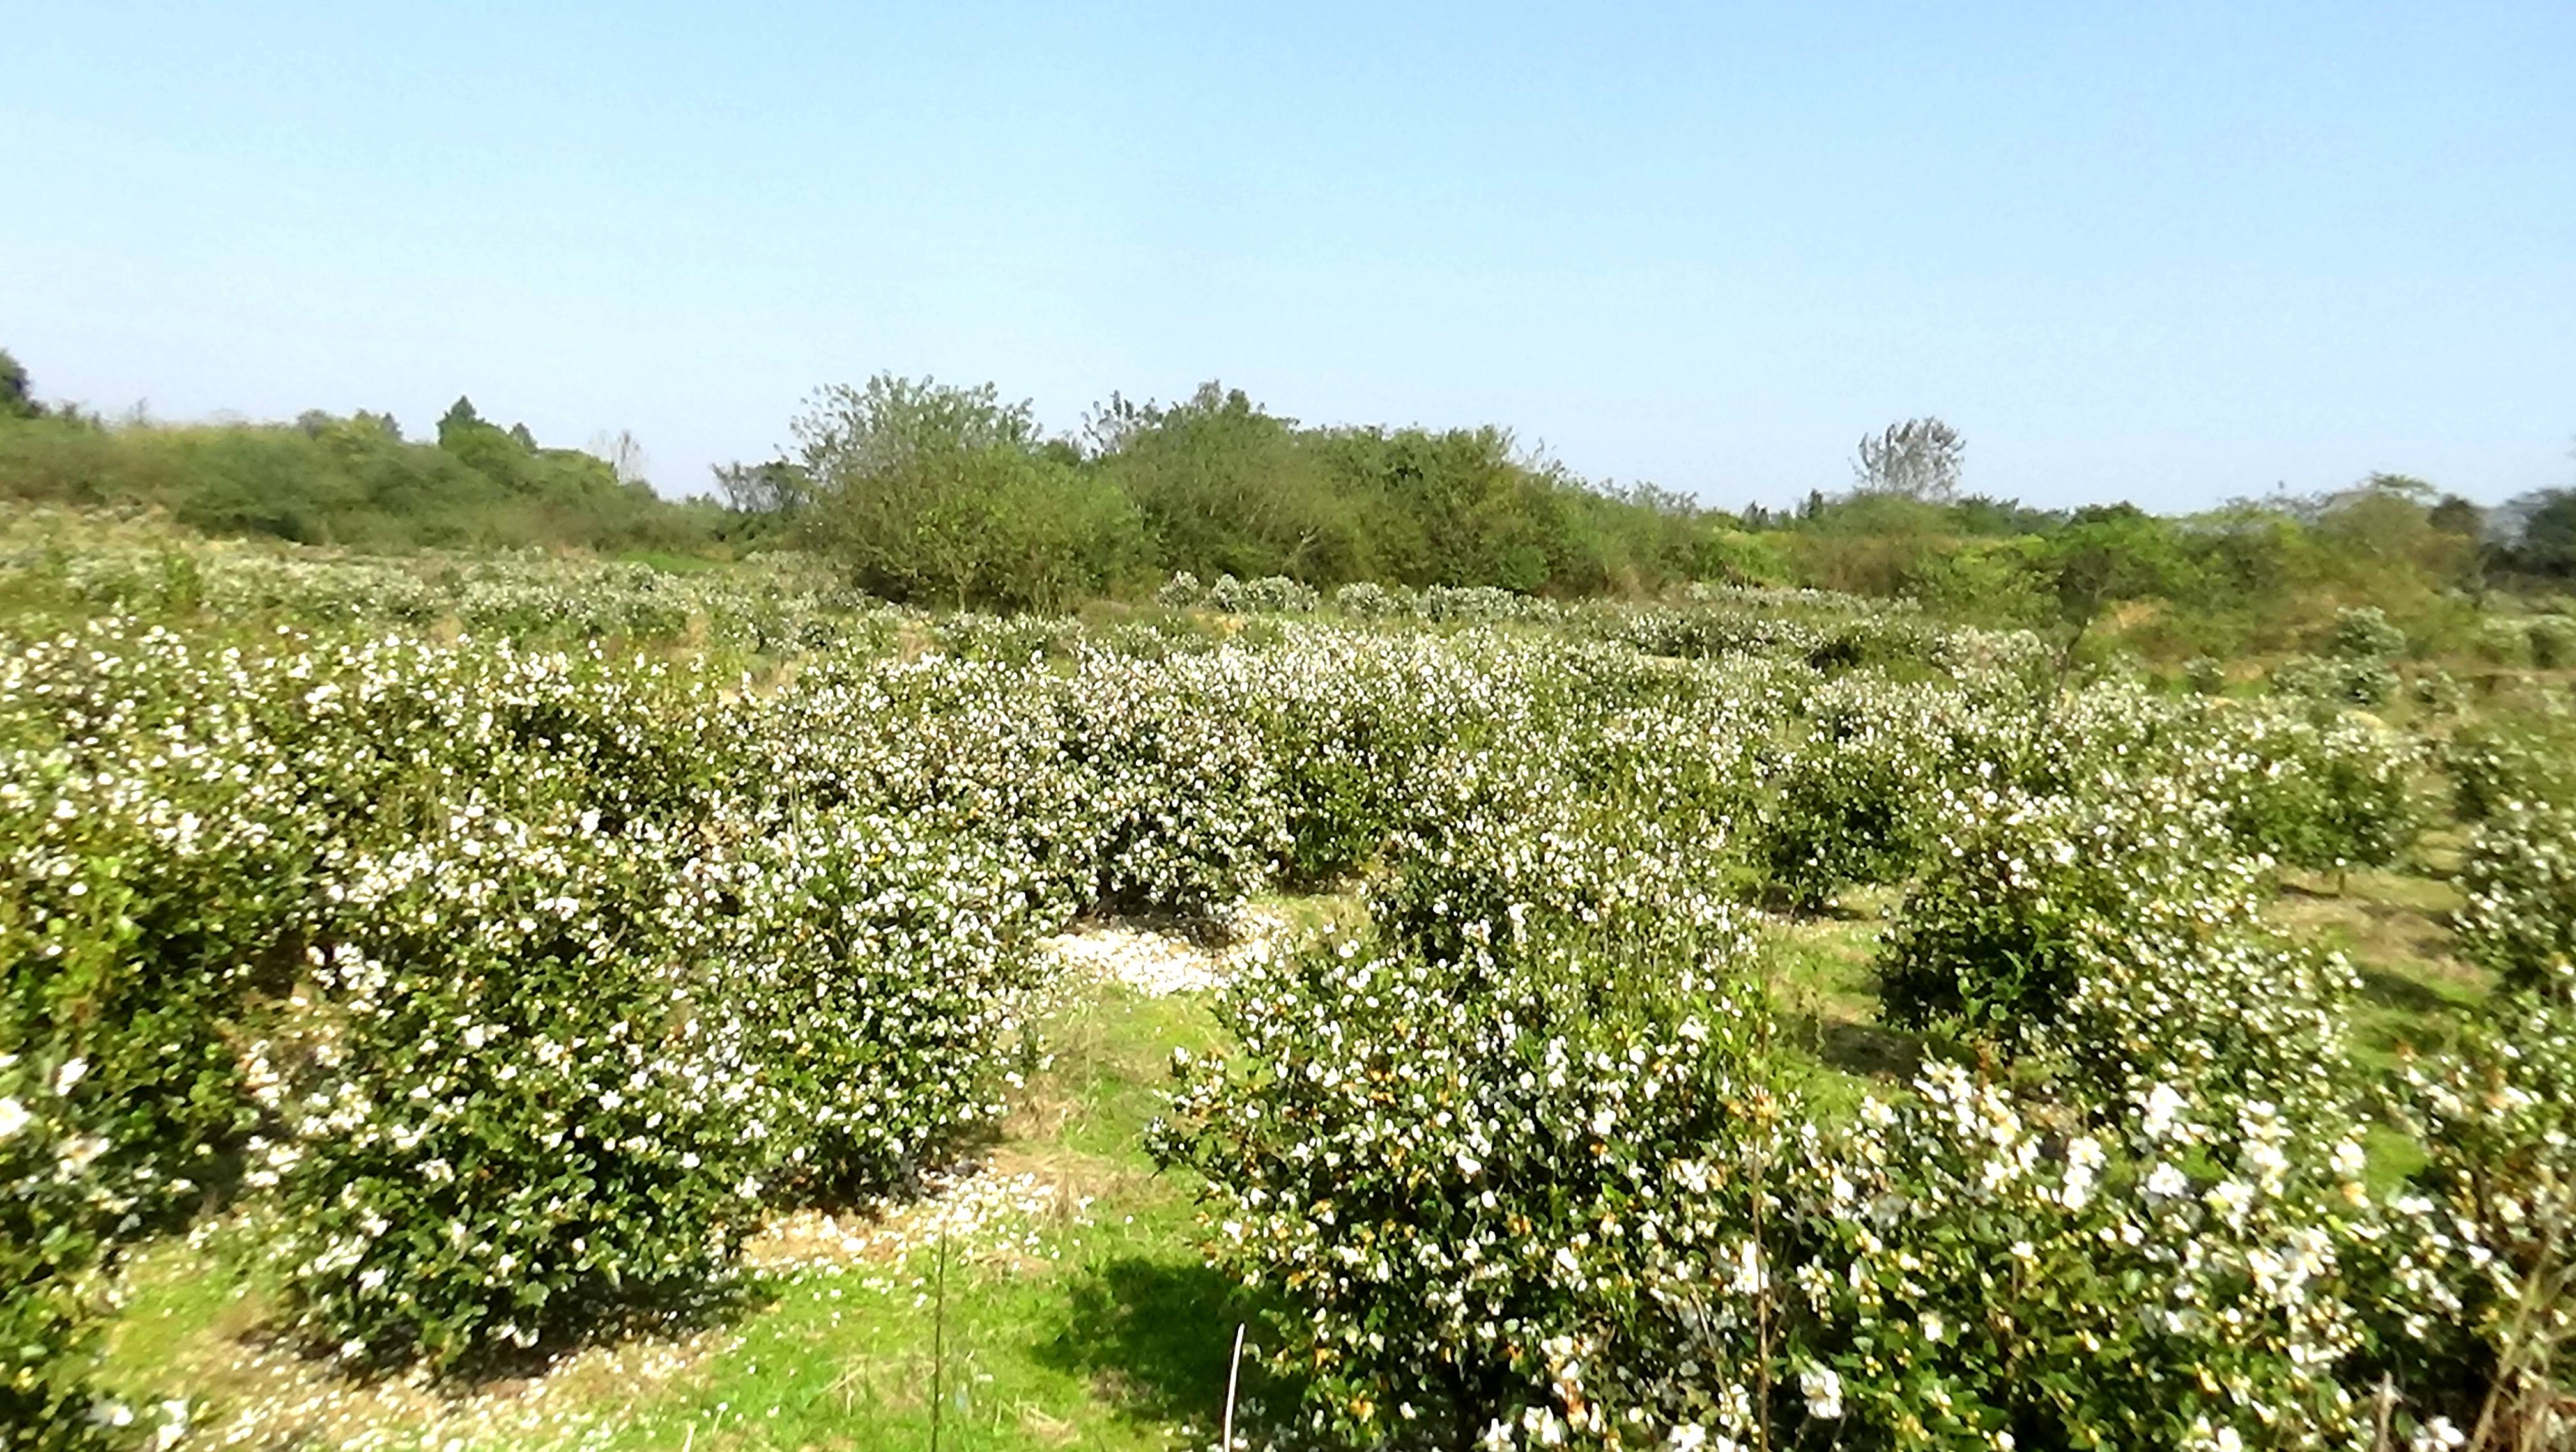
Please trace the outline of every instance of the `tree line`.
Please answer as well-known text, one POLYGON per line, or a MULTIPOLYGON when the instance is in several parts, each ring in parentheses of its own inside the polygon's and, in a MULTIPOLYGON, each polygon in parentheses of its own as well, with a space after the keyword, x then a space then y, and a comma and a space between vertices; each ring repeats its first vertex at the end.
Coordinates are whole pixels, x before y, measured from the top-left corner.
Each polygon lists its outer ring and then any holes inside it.
POLYGON ((1860 441, 1845 486, 1787 509, 1721 510, 1652 486, 1612 487, 1520 446, 1506 429, 1307 425, 1214 382, 1171 404, 1112 396, 1069 434, 1052 434, 996 389, 888 375, 816 391, 789 426, 793 445, 775 458, 716 469, 717 498, 667 500, 640 477, 629 441, 596 452, 543 446, 522 426, 500 427, 461 397, 428 440, 407 440, 387 415, 307 413, 291 423, 166 424, 110 420, 36 399, 24 369, 0 352, 0 497, 86 507, 150 505, 207 532, 381 548, 531 546, 724 557, 763 547, 804 547, 839 562, 858 586, 893 600, 941 608, 1061 610, 1098 597, 1141 599, 1173 575, 1293 578, 1306 584, 1485 585, 1556 597, 1651 594, 1687 581, 1806 586, 1917 600, 1957 619, 2086 635, 2107 626, 2160 652, 2226 654, 2281 645, 2343 605, 2377 604, 2426 639, 2468 629, 2491 596, 2576 589, 2576 488, 2545 488, 2490 509, 2407 476, 2379 474, 2322 495, 2243 500, 2186 515, 2158 515, 2126 502, 2051 510, 1965 491, 1967 442, 1941 419, 1906 419, 1860 441))
POLYGON ((1089 597, 1136 592, 1172 575, 1293 578, 1320 587, 1365 580, 1406 585, 1485 585, 1562 596, 1650 591, 1721 567, 1708 551, 1715 516, 1679 494, 1599 485, 1524 451, 1500 428, 1309 427, 1262 409, 1241 392, 1211 382, 1176 404, 1142 403, 1113 395, 1073 437, 1045 436, 1027 403, 1004 402, 996 390, 881 375, 862 385, 821 389, 793 423, 794 452, 761 464, 723 467, 717 479, 732 509, 773 518, 780 528, 847 562, 863 587, 893 599, 940 605, 1056 609, 1089 597))
POLYGON ((542 446, 524 425, 499 426, 461 396, 440 421, 431 440, 408 440, 390 415, 360 411, 344 417, 311 410, 290 423, 163 424, 138 417, 113 421, 71 405, 45 405, 34 397, 25 368, 0 351, 0 499, 81 508, 158 508, 182 524, 216 535, 273 537, 303 543, 391 549, 549 547, 697 552, 741 531, 743 522, 710 501, 669 502, 639 476, 590 451, 542 446))

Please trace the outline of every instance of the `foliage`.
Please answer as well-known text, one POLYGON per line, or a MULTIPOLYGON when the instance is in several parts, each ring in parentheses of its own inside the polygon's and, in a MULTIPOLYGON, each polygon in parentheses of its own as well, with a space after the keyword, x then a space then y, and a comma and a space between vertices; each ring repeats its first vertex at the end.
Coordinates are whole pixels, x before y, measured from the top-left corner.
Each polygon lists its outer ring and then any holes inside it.
POLYGON ((2441 1315, 2404 1328, 2424 1365, 2416 1380, 2452 1387, 2447 1410, 2459 1420, 2488 1419, 2502 1441, 2544 1436, 2563 1356, 2576 1336, 2576 1270, 2570 1258, 2576 1227, 2576 1013, 2564 999, 2513 997, 2482 1018, 2458 1046, 2441 1056, 2407 1063, 2398 1108, 2427 1150, 2427 1162, 2413 1177, 2416 1215, 2445 1230, 2419 1239, 2425 1272, 2439 1277, 2441 1315))
POLYGON ((0 349, 0 417, 30 418, 41 416, 42 406, 33 397, 29 375, 25 367, 4 349, 0 349))
POLYGON ((2061 1072, 2079 1103, 2114 1104, 2156 1079, 2325 1112, 2349 1092, 2338 1004, 2354 990, 2351 968, 2336 959, 2271 941, 2258 928, 2262 861, 2236 855, 2221 804, 2176 789, 2189 778, 2150 780, 2077 796, 1985 791, 1952 798, 1936 816, 1946 824, 1932 865, 1907 898, 1880 954, 1879 973, 1886 1010, 1897 1022, 1944 1030, 2061 1072))
MULTIPOLYGON (((1431 1436, 1461 1444, 1537 1395, 1549 1380, 1540 1349, 1568 1329, 1600 1321, 1640 1295, 1638 1271, 1666 1195, 1733 1131, 1761 1083, 1752 1009, 1729 982, 1743 931, 1722 913, 1702 919, 1693 951, 1666 957, 1626 933, 1563 933, 1573 914, 1515 901, 1484 917, 1491 893, 1455 903, 1455 920, 1426 934, 1424 916, 1451 918, 1427 886, 1407 890, 1417 939, 1445 941, 1460 951, 1346 938, 1255 968, 1220 1010, 1242 1046, 1236 1058, 1175 1063, 1184 1084, 1157 1152, 1208 1174, 1224 1225, 1210 1252, 1239 1274, 1290 1289, 1303 1312, 1273 1329, 1274 1360, 1310 1374, 1307 1405, 1315 1427, 1370 1446, 1431 1436)), ((1440 863, 1441 879, 1466 888, 1477 872, 1440 863)))
POLYGON ((2463 725, 2438 746, 2438 760, 2453 782, 2453 809, 2463 822, 2474 824, 2488 820, 2516 803, 2576 804, 2576 752, 2571 752, 2567 720, 2556 716, 2495 712, 2463 725))
POLYGON ((2463 955, 2497 972, 2509 987, 2534 990, 2576 1001, 2576 809, 2561 805, 2506 800, 2475 828, 2463 853, 2457 881, 2465 899, 2455 923, 2463 955))
POLYGON ((735 906, 716 945, 721 1003, 742 1021, 746 1053, 756 1065, 763 1121, 776 1144, 768 1160, 799 1192, 832 1200, 905 1187, 920 1170, 1000 1115, 1003 1066, 1016 1062, 1022 1000, 1035 983, 1029 940, 1048 919, 1027 861, 1001 845, 953 835, 899 818, 828 813, 795 820, 748 846, 736 862, 709 865, 707 887, 735 906))
POLYGON ((0 1053, 0 1424, 13 1448, 73 1449, 116 1445, 89 1415, 99 1395, 86 1383, 87 1362, 105 1306, 100 1274, 109 1254, 108 1230, 115 1209, 92 1169, 107 1147, 104 1137, 85 1131, 65 1091, 76 1089, 86 1070, 85 1060, 0 1053))
POLYGON ((2352 714, 2248 710, 2230 714, 2189 769, 2205 782, 2204 793, 2224 807, 2228 830, 2238 850, 2284 864, 2340 873, 2355 867, 2388 867, 2401 861, 2423 824, 2412 784, 2423 752, 2402 735, 2352 714))
POLYGON ((2558 669, 2576 662, 2576 620, 2560 615, 2551 614, 2533 617, 2524 623, 2524 634, 2533 667, 2544 670, 2558 669))
POLYGON ((1843 885, 1901 882, 1919 861, 1938 801, 1936 781, 1944 744, 1938 737, 1941 704, 1928 691, 1897 704, 1848 691, 1818 703, 1806 737, 1790 746, 1767 776, 1770 793, 1759 827, 1764 869, 1788 903, 1807 911, 1821 906, 1843 885))
POLYGON ((2385 661, 2374 658, 2295 656, 2282 661, 2271 673, 2272 688, 2279 694, 2326 702, 2372 707, 2383 705, 2394 695, 2399 683, 2397 674, 2385 661))
POLYGON ((2407 644, 2404 631, 2390 622, 2378 606, 2340 610, 2335 617, 2329 647, 2329 654, 2340 659, 2389 661, 2403 653, 2407 644))
POLYGON ((1059 609, 1120 583, 1141 564, 1133 506, 1114 485, 1044 450, 1027 404, 1004 405, 990 386, 970 390, 879 374, 860 389, 843 386, 820 390, 792 426, 801 448, 797 466, 811 486, 808 526, 821 546, 844 563, 862 588, 897 601, 1013 609, 1059 609))
POLYGON ((312 967, 317 1010, 267 1047, 262 1099, 283 1129, 255 1174, 275 1189, 284 1222, 273 1244, 300 1327, 353 1362, 419 1359, 440 1370, 614 1324, 632 1308, 681 1309, 720 1285, 735 1248, 752 1223, 769 1125, 757 1116, 739 1028, 691 1002, 689 923, 668 909, 682 880, 660 843, 603 832, 566 814, 532 820, 470 812, 352 884, 312 967))
MULTIPOLYGON (((71 1430, 98 1268, 222 1190, 276 1261, 294 1327, 354 1363, 484 1371, 535 1347, 698 1314, 736 1284, 735 1245, 766 1214, 906 1187, 990 1130, 1034 1056, 1035 941, 1085 912, 1156 918, 1218 937, 1271 885, 1353 885, 1365 926, 1244 969, 1221 1008, 1237 1045, 1189 1063, 1158 1149, 1206 1186, 1214 1259, 1277 1306, 1264 1347, 1303 1373, 1311 1428, 1364 1443, 2162 1446, 2366 1446, 2386 1377, 2399 1442, 2555 1396, 2567 1080, 2555 715, 2479 703, 2425 727, 2482 823, 2463 854, 2463 946, 2526 990, 2407 1078, 2387 1108, 2423 1159, 2397 1194, 2366 1190, 2347 965, 2263 926, 2277 870, 2397 864, 2426 818, 2410 787, 2429 742, 2328 702, 2195 695, 2082 673, 2061 640, 1954 627, 1929 609, 1810 589, 1712 585, 1633 605, 1442 581, 1320 592, 1298 575, 1172 578, 1168 609, 1100 605, 1081 620, 872 606, 837 562, 779 555, 694 574, 605 561, 260 550, 120 525, 105 544, 30 518, 0 537, 0 586, 35 619, 0 652, 0 1100, 20 1393, 12 1414, 71 1430), (1878 1103, 1770 1044, 1780 1014, 1754 987, 1770 933, 1864 935, 1862 924, 1772 924, 1752 903, 1814 904, 1854 881, 1897 889, 1879 951, 1887 1038, 1929 1063, 1878 1103)), ((913 398, 934 454, 983 428, 1039 470, 1108 471, 1049 451, 992 398, 913 398)), ((2395 609, 2305 617, 2294 638, 2350 640, 2336 660, 2387 663, 2395 609)), ((2219 579, 2235 547, 2176 530, 2153 542, 2177 567, 2219 579)), ((2038 523, 2103 540, 2167 528, 2122 515, 2038 523)), ((523 443, 459 415, 466 452, 523 443)), ((1993 553, 2038 582, 2048 558, 2006 542, 1993 553)), ((1383 462, 1401 448, 1288 433, 1383 462)), ((2147 627, 2123 604, 2100 638, 2147 627)))
POLYGON ((23 504, 156 509, 207 533, 394 548, 558 546, 715 550, 736 531, 714 505, 667 502, 641 482, 621 482, 608 462, 574 450, 538 448, 524 433, 487 424, 461 398, 433 443, 405 442, 388 417, 363 413, 343 418, 312 411, 291 424, 166 425, 139 420, 108 426, 70 411, 14 420, 0 410, 0 495, 23 504))

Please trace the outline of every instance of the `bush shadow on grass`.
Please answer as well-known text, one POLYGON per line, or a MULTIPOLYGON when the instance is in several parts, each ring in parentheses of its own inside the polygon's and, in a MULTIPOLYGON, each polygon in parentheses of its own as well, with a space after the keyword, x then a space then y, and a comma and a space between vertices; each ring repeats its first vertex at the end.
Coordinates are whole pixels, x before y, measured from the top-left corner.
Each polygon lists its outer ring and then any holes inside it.
POLYGON ((2361 964, 2357 968, 2361 983, 2361 997, 2371 1004, 2408 1014, 2430 1017, 2454 1012, 2458 1006, 2436 990, 2418 981, 2373 965, 2361 964))
POLYGON ((1246 1408, 1262 1405, 1275 1415, 1291 1410, 1300 1390, 1267 1373, 1259 1358, 1269 1300, 1204 1265, 1130 1256, 1109 1261, 1072 1282, 1064 1318, 1032 1351, 1038 1363, 1087 1377, 1099 1393, 1134 1421, 1188 1423, 1202 1433, 1214 1433, 1222 1412, 1236 1326, 1247 1326, 1238 1403, 1238 1434, 1251 1417, 1246 1408))
POLYGON ((1781 1022, 1788 1042, 1830 1068, 1859 1077, 1877 1079, 1900 1084, 1911 1080, 1920 1068, 1925 1055, 1924 1041, 1918 1034, 1882 1025, 1829 1018, 1809 1010, 1784 1014, 1781 1022))

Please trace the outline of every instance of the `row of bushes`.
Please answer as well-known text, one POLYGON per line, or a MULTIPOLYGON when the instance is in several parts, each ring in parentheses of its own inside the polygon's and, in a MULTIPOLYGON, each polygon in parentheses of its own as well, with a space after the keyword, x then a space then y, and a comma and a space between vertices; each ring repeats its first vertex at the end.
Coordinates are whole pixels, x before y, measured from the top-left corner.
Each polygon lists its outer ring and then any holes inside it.
MULTIPOLYGON (((505 643, 282 639, 255 651, 109 622, 12 647, 0 672, 3 1052, 28 1088, 17 1204, 56 1218, 67 1260, 26 1280, 27 1307, 64 1307, 87 1251, 239 1200, 277 1257, 299 1327, 354 1359, 459 1366, 634 1314, 673 1314, 722 1291, 738 1238, 775 1205, 897 1183, 993 1113, 1019 1044, 1030 939, 1081 910, 1158 914, 1213 928, 1264 881, 1330 882, 1394 857, 1377 909, 1407 961, 1463 965, 1462 1003, 1528 953, 1565 954, 1564 982, 1649 951, 1715 962, 1736 953, 1744 904, 1787 882, 1809 902, 1852 880, 1904 880, 1938 861, 1938 827, 2005 762, 2025 790, 2070 789, 2110 750, 2196 761, 2232 838, 2296 844, 2313 858, 2367 856, 2402 838, 2401 799, 2349 789, 2393 772, 2385 742, 2298 716, 2095 688, 2050 724, 2025 673, 1978 663, 1910 684, 1864 668, 1829 679, 1800 651, 1678 660, 1606 641, 1491 630, 1404 634, 1292 621, 1264 638, 1193 652, 819 656, 766 694, 678 665, 525 652, 505 643), (1578 888, 1592 896, 1552 918, 1512 910, 1578 888), (1531 803, 1568 804, 1534 840, 1531 803)), ((30 1385, 72 1362, 69 1319, 18 1344, 30 1385)))
MULTIPOLYGON (((2483 1414, 2497 1436, 2554 1436, 2549 1349, 2571 1329, 2563 1235, 2576 1215, 2568 990, 2505 997, 2454 1051, 2417 1061, 2383 1104, 2340 1031, 2355 976, 2339 959, 2266 934, 2255 911, 2278 844, 2382 854, 2403 835, 2324 810, 2343 759, 2389 811, 2412 754, 2371 732, 2290 712, 2240 735, 2234 716, 2114 691, 2088 693, 2056 715, 1924 711, 1935 692, 1851 678, 1820 719, 1903 703, 1829 729, 1855 762, 1853 848, 1819 876, 1876 875, 1911 883, 1878 962, 1889 1011, 1947 1043, 1904 1097, 1844 1116, 1819 1108, 1770 1042, 1757 927, 1718 860, 1664 820, 1588 801, 1575 773, 1521 770, 1491 794, 1457 793, 1396 841, 1362 934, 1255 967, 1221 1002, 1236 1051, 1175 1066, 1181 1086, 1157 1149, 1207 1176, 1214 1259, 1284 1302, 1265 1342, 1314 1432, 1359 1445, 2323 1447, 2462 1444, 2483 1414), (2363 1144, 2374 1113, 2409 1129, 2423 1162, 2398 1192, 2373 1194, 2363 1144), (1881 810, 1929 792, 1932 811, 1881 810)), ((2555 890, 2576 834, 2558 827, 2545 864, 2498 869, 2521 889, 2555 890)), ((2526 904, 2563 936, 2570 903, 2526 904)))

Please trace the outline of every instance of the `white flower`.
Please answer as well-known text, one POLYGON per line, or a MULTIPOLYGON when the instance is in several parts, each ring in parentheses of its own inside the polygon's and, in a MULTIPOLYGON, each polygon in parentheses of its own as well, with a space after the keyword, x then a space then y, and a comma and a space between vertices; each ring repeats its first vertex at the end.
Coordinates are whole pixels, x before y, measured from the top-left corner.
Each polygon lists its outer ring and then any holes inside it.
POLYGON ((2168 1085, 2160 1083, 2152 1088, 2146 1098, 2141 1126, 2147 1137, 2164 1140, 2173 1129, 2177 1115, 2187 1104, 2181 1095, 2168 1085))
POLYGON ((18 1100, 12 1097, 0 1097, 0 1142, 12 1139, 33 1121, 33 1117, 18 1100))
POLYGON ((183 1441, 189 1428, 190 1414, 189 1403, 184 1399, 168 1399, 159 1403, 160 1424, 155 1431, 152 1443, 157 1452, 166 1452, 183 1441))
POLYGON ((82 1136, 65 1143, 60 1159, 64 1171, 73 1175, 85 1172, 109 1147, 108 1140, 98 1136, 82 1136))
POLYGON ((1696 1424, 1683 1424, 1673 1428, 1668 1437, 1668 1444, 1678 1452, 1698 1452, 1707 1442, 1707 1430, 1696 1424))
POLYGON ((2436 1452, 2440 1449, 2455 1448, 2464 1445, 2467 1439, 2464 1433, 2446 1417, 2436 1416, 2415 1432, 2410 1441, 2411 1452, 2436 1452))
POLYGON ((2253 1198, 2253 1187, 2239 1180, 2229 1179, 2212 1187, 2204 1196, 2205 1201, 2232 1224, 2241 1220, 2253 1198))
POLYGON ((56 1095, 67 1095, 86 1077, 89 1067, 84 1057, 74 1057, 64 1061, 57 1070, 54 1087, 56 1095))
POLYGON ((1815 1366, 1800 1372, 1801 1388, 1805 1395, 1810 1415, 1822 1419, 1838 1419, 1843 1413, 1841 1380, 1837 1372, 1827 1367, 1815 1366))
POLYGON ((102 1427, 124 1427, 132 1424, 134 1416, 132 1407, 120 1400, 102 1398, 93 1402, 88 1412, 88 1420, 94 1425, 102 1427))
POLYGON ((2187 1176, 2173 1165, 2161 1163, 2147 1177, 2144 1188, 2151 1197, 2162 1199, 2176 1198, 2188 1191, 2190 1185, 2187 1176))

